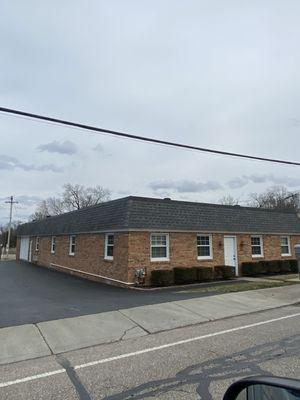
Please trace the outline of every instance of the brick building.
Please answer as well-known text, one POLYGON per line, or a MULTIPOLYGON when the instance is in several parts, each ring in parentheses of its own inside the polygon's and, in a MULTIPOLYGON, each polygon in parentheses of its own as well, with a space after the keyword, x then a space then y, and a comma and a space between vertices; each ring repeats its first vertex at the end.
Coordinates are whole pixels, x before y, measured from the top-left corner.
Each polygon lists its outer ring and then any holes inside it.
POLYGON ((200 266, 233 265, 238 276, 241 263, 247 261, 272 260, 295 258, 294 245, 300 242, 300 218, 296 213, 283 211, 235 206, 230 206, 129 196, 72 212, 21 225, 18 230, 17 253, 18 258, 90 279, 103 281, 114 284, 133 284, 135 280, 135 270, 145 269, 147 283, 152 269, 168 269, 180 266, 189 267, 200 266))

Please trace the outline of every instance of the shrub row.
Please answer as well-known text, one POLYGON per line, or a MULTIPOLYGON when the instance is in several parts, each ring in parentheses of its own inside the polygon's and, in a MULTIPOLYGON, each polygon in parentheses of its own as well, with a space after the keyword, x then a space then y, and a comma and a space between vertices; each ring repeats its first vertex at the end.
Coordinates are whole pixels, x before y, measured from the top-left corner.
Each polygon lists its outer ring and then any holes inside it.
POLYGON ((215 267, 203 267, 181 268, 175 268, 171 270, 155 270, 151 272, 151 285, 156 286, 168 286, 174 284, 185 284, 201 282, 209 282, 214 280, 225 279, 232 279, 235 275, 235 271, 234 267, 226 266, 217 266, 215 267))
POLYGON ((243 276, 250 276, 264 274, 282 273, 293 272, 298 272, 297 264, 297 260, 291 259, 289 260, 278 260, 266 261, 250 262, 246 262, 242 263, 241 268, 241 272, 243 276))

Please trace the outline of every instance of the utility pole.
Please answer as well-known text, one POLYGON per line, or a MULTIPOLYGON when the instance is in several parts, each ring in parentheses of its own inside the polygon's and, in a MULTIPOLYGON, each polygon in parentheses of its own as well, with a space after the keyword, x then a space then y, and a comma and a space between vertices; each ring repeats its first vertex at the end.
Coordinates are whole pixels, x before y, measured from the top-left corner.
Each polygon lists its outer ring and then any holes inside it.
POLYGON ((16 201, 14 201, 13 196, 11 196, 9 201, 6 201, 4 202, 10 204, 10 212, 9 223, 8 236, 6 248, 6 257, 8 258, 10 244, 11 230, 12 217, 13 205, 14 204, 19 203, 16 201))

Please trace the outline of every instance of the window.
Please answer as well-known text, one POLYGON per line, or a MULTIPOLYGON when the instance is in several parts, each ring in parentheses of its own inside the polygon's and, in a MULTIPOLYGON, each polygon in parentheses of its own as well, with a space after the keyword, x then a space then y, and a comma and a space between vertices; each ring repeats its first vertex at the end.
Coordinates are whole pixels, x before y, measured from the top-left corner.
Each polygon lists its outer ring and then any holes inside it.
POLYGON ((105 237, 105 259, 109 260, 113 260, 114 242, 114 235, 112 234, 106 234, 105 237))
POLYGON ((57 237, 53 236, 51 238, 51 253, 53 254, 55 253, 56 243, 56 238, 57 237))
POLYGON ((197 235, 197 249, 198 259, 212 259, 212 236, 210 235, 197 235))
POLYGON ((169 235, 167 234, 158 234, 154 233, 156 234, 151 234, 150 240, 151 254, 151 261, 168 261, 169 259, 169 235))
POLYGON ((280 238, 281 246, 281 255, 284 256, 289 256, 291 255, 290 244, 290 237, 288 236, 283 236, 280 238))
POLYGON ((75 255, 76 245, 76 237, 75 235, 71 235, 69 241, 69 255, 75 255))
POLYGON ((251 239, 252 257, 263 257, 263 245, 262 236, 252 236, 251 239))
POLYGON ((35 246, 36 244, 35 249, 37 251, 39 251, 40 239, 39 237, 36 237, 36 239, 35 246))

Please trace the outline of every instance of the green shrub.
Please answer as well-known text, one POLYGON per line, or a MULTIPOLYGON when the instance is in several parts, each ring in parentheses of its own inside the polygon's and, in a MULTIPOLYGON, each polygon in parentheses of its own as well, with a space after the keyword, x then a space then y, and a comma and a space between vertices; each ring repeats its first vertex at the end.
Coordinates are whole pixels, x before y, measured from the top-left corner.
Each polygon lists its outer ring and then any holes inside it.
POLYGON ((176 267, 178 268, 174 268, 174 281, 176 284, 180 284, 195 283, 197 280, 197 269, 196 267, 188 268, 182 268, 176 267))
POLYGON ((273 260, 267 261, 263 260, 258 262, 246 262, 242 263, 241 267, 241 271, 243 276, 253 276, 261 274, 274 274, 279 273, 296 272, 298 271, 297 266, 297 260, 273 260))
POLYGON ((263 261, 259 262, 245 262, 241 264, 241 272, 243 276, 253 276, 262 273, 261 270, 262 268, 265 272, 266 271, 266 267, 265 262, 262 266, 263 261))
POLYGON ((291 259, 290 261, 289 259, 291 272, 296 273, 298 273, 298 265, 297 260, 293 259, 291 259))
POLYGON ((174 275, 173 270, 154 270, 152 271, 151 272, 151 285, 154 286, 168 286, 173 284, 174 282, 174 275))
POLYGON ((249 262, 243 262, 241 265, 241 272, 242 276, 245 276, 252 275, 253 271, 253 263, 249 262))
POLYGON ((213 280, 214 278, 214 272, 212 267, 198 267, 196 268, 197 274, 197 281, 200 282, 208 282, 213 280))
POLYGON ((214 277, 216 280, 219 279, 231 279, 235 277, 235 268, 230 266, 215 266, 214 269, 214 277))
POLYGON ((271 273, 280 273, 281 269, 281 260, 271 260, 266 262, 268 266, 268 272, 271 273))
POLYGON ((291 272, 291 267, 290 260, 282 260, 281 263, 281 267, 280 265, 281 269, 280 267, 281 272, 285 273, 287 272, 291 272))
POLYGON ((261 260, 263 261, 260 261, 256 263, 257 265, 257 274, 267 274, 269 272, 268 269, 268 263, 269 262, 261 260))

